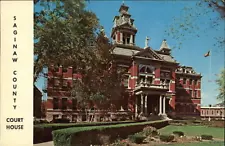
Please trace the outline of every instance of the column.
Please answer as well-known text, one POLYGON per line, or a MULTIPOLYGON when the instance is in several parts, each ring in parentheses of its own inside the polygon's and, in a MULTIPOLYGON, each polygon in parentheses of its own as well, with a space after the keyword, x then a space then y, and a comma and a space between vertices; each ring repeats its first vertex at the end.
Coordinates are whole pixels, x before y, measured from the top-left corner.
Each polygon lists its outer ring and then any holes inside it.
POLYGON ((145 101, 143 99, 143 97, 144 99, 143 94, 141 94, 141 112, 144 113, 143 111, 144 107, 143 101, 145 101))
POLYGON ((132 46, 133 42, 133 35, 131 33, 130 38, 130 42, 129 42, 132 46))
POLYGON ((120 43, 124 44, 123 43, 123 33, 120 33, 120 43))
POLYGON ((145 115, 148 116, 147 109, 147 104, 148 98, 146 94, 145 97, 145 115))
POLYGON ((161 115, 162 113, 162 95, 160 95, 159 106, 159 114, 157 115, 161 115))
POLYGON ((163 98, 163 115, 166 115, 166 111, 164 110, 166 110, 165 105, 166 107, 166 103, 165 100, 166 102, 166 97, 164 95, 163 98))
POLYGON ((137 96, 135 96, 135 117, 139 116, 138 115, 138 103, 137 96))

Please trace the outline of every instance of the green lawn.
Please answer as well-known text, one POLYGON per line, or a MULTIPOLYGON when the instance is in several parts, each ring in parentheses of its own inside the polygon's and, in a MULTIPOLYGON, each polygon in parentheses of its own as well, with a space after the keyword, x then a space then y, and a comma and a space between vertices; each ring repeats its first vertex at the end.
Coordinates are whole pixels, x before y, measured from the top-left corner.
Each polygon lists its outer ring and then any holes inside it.
POLYGON ((211 127, 203 126, 189 126, 191 125, 179 126, 178 126, 171 125, 167 126, 159 130, 160 133, 165 134, 172 134, 174 130, 175 131, 180 131, 184 132, 185 135, 192 136, 201 136, 202 134, 206 134, 211 135, 215 138, 224 139, 224 128, 211 127))
POLYGON ((224 146, 224 142, 222 141, 211 141, 207 142, 199 142, 187 143, 177 144, 173 144, 159 145, 162 146, 224 146))

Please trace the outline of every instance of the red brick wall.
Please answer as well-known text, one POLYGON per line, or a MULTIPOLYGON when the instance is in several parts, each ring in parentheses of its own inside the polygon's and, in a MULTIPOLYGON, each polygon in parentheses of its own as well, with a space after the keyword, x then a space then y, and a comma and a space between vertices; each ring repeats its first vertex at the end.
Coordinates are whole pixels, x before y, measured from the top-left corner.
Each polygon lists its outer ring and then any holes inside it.
POLYGON ((156 68, 155 71, 155 79, 158 79, 154 81, 154 84, 159 85, 160 83, 160 68, 156 68))
POLYGON ((129 70, 131 77, 129 80, 129 87, 132 89, 134 89, 136 85, 138 73, 138 65, 133 63, 132 64, 132 65, 129 70))

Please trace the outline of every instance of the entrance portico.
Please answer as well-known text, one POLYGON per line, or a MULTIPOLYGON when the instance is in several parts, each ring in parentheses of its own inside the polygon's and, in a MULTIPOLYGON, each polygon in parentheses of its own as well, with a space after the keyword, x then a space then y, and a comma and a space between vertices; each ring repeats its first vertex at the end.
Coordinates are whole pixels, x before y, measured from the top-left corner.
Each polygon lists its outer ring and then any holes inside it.
POLYGON ((170 101, 166 100, 170 98, 169 95, 165 94, 156 94, 148 93, 142 92, 144 93, 136 94, 135 111, 135 117, 136 117, 141 113, 146 117, 148 117, 153 114, 153 115, 166 116, 167 116, 166 111, 166 106, 169 106, 169 102, 170 101))

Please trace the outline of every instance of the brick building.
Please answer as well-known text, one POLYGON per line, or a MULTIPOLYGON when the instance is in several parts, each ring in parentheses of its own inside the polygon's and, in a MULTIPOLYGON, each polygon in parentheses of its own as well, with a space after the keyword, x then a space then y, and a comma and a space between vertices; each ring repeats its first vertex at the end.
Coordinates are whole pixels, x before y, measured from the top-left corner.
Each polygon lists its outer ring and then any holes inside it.
POLYGON ((206 120, 224 120, 225 116, 225 109, 224 105, 223 107, 216 106, 218 107, 212 107, 208 106, 210 107, 201 107, 201 119, 206 120))
MULTIPOLYGON (((159 49, 155 50, 148 45, 148 38, 146 37, 145 45, 144 49, 135 45, 136 34, 138 30, 134 25, 134 21, 128 11, 129 7, 123 4, 119 10, 119 16, 115 16, 113 21, 114 23, 111 34, 111 37, 113 45, 113 54, 115 58, 115 64, 128 70, 124 84, 126 87, 126 94, 122 95, 123 102, 121 102, 121 111, 131 113, 135 116, 137 116, 141 114, 147 117, 152 114, 156 115, 165 116, 169 114, 180 116, 200 116, 201 86, 201 75, 195 72, 192 67, 182 66, 175 60, 171 54, 171 50, 168 46, 166 40, 163 40, 159 49)), ((80 113, 75 99, 71 99, 69 92, 69 86, 71 88, 72 80, 80 77, 72 67, 65 69, 62 67, 57 68, 49 68, 48 73, 48 84, 47 89, 48 97, 46 105, 47 115, 47 119, 50 120, 57 118, 69 118, 73 121, 83 121, 87 120, 85 113, 80 113)), ((112 113, 109 110, 108 113, 112 113)))

